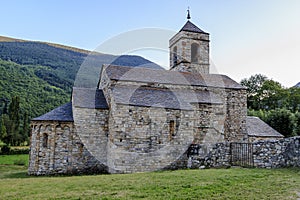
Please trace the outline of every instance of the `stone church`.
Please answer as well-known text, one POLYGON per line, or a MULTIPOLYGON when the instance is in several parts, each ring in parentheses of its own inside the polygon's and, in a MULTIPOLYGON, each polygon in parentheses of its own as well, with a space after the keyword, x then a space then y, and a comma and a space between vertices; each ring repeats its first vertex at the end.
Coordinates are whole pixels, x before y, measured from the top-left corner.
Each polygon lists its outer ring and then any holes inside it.
POLYGON ((31 145, 30 160, 28 172, 32 175, 57 174, 106 173, 128 173, 183 168, 187 167, 190 152, 190 146, 196 144, 200 146, 198 154, 204 156, 209 153, 213 144, 224 142, 250 142, 247 129, 251 130, 251 140, 255 139, 256 133, 263 139, 282 138, 280 134, 273 130, 267 133, 258 131, 257 119, 250 118, 251 124, 247 126, 246 88, 224 75, 210 74, 209 53, 209 34, 200 29, 189 20, 188 20, 181 30, 169 40, 170 54, 170 70, 160 70, 156 69, 109 65, 104 65, 101 70, 98 84, 93 88, 73 88, 72 101, 32 120, 31 127, 31 145))

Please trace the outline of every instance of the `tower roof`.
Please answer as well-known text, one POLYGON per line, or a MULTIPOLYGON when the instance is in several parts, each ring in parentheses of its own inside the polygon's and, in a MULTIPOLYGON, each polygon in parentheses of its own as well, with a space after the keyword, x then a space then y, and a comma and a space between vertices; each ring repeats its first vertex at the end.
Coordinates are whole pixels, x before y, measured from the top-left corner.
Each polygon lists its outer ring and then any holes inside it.
POLYGON ((205 32, 199 28, 194 24, 188 20, 185 25, 184 25, 180 31, 184 31, 193 32, 200 33, 209 34, 205 32))

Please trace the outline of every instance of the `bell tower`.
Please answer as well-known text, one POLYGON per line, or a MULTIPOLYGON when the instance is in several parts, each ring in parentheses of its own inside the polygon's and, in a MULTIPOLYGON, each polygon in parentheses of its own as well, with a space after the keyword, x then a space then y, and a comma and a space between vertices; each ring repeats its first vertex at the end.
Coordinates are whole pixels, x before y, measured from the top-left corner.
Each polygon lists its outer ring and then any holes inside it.
POLYGON ((170 70, 175 71, 189 72, 196 73, 205 74, 209 74, 209 33, 204 32, 190 21, 190 13, 188 9, 187 22, 177 34, 172 37, 169 41, 170 55, 170 70))

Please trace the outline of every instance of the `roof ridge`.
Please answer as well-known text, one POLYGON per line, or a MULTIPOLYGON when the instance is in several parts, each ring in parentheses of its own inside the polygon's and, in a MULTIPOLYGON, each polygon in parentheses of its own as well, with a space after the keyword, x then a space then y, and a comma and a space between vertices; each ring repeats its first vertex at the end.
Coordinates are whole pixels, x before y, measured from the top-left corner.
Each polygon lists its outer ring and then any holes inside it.
POLYGON ((181 85, 203 86, 208 87, 233 88, 231 89, 246 89, 238 83, 232 79, 225 75, 215 74, 201 74, 188 72, 184 72, 165 70, 156 71, 153 69, 132 68, 123 66, 119 66, 109 65, 105 70, 107 75, 109 79, 113 80, 124 81, 132 81, 152 83, 172 84, 181 85))

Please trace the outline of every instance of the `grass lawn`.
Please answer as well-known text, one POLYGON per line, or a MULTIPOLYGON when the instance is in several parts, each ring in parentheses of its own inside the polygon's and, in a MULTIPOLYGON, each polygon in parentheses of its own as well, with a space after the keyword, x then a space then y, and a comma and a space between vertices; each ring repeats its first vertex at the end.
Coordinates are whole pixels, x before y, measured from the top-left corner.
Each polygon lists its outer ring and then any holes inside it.
POLYGON ((79 176, 34 177, 30 177, 26 175, 26 166, 6 165, 1 164, 2 159, 0 156, 0 199, 157 199, 162 199, 166 200, 171 199, 267 199, 295 199, 300 198, 300 169, 278 169, 274 170, 233 168, 227 169, 191 170, 166 171, 160 172, 111 175, 79 176))
MULTIPOLYGON (((27 177, 26 172, 27 171, 29 155, 24 155, 26 154, 22 155, 0 155, 0 180, 6 178, 10 178, 19 177, 17 178, 23 177, 27 177)), ((0 196, 1 198, 1 194, 0 196)))
POLYGON ((0 165, 26 165, 27 167, 28 163, 29 155, 27 154, 23 154, 19 155, 0 155, 0 165))

